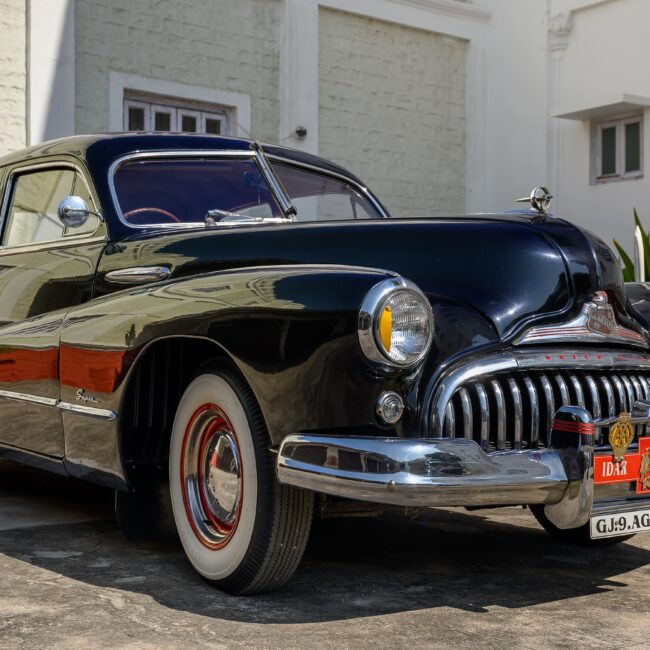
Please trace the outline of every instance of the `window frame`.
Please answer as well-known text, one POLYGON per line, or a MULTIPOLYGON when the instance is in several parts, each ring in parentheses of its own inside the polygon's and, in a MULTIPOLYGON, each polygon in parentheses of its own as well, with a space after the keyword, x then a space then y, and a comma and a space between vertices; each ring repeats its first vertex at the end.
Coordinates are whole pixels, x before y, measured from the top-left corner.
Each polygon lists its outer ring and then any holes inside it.
POLYGON ((227 135, 229 126, 227 114, 214 113, 205 111, 200 112, 201 133, 207 135, 218 135, 220 136, 227 135), (212 119, 220 122, 220 134, 212 134, 207 132, 206 124, 208 119, 212 119))
POLYGON ((179 108, 177 111, 178 115, 177 124, 180 133, 189 134, 195 133, 196 134, 202 134, 201 127, 203 122, 202 117, 202 112, 198 110, 192 109, 183 108, 179 108), (195 118, 197 130, 195 131, 184 131, 182 128, 182 122, 184 117, 191 117, 195 118))
POLYGON ((643 178, 644 174, 644 115, 642 111, 592 120, 592 130, 591 157, 592 164, 591 175, 591 184, 603 184, 643 178), (634 123, 639 123, 639 169, 626 172, 625 167, 626 148, 625 135, 626 125, 634 123), (602 153, 602 130, 615 127, 615 173, 605 175, 601 173, 603 160, 602 153))
POLYGON ((99 212, 98 203, 93 183, 89 181, 89 176, 80 165, 69 160, 50 160, 45 162, 31 163, 18 163, 6 170, 6 174, 0 207, 0 255, 21 252, 27 252, 53 248, 66 248, 83 243, 102 242, 107 240, 107 231, 104 221, 98 219, 98 226, 94 232, 65 236, 65 228, 61 237, 54 239, 11 246, 4 245, 5 232, 8 213, 11 207, 16 180, 19 176, 34 172, 62 169, 68 169, 80 175, 89 190, 92 201, 91 210, 99 212))
POLYGON ((132 132, 129 128, 129 108, 139 108, 144 110, 144 121, 145 127, 150 121, 151 105, 141 101, 125 99, 123 109, 123 130, 126 132, 132 132))
MULTIPOLYGON (((177 132, 178 112, 178 108, 161 104, 151 103, 150 108, 150 129, 144 129, 156 133, 173 133, 177 132), (155 119, 157 113, 164 114, 168 114, 170 117, 170 129, 167 131, 160 131, 155 129, 155 119)), ((145 115, 145 121, 146 119, 146 113, 145 115)))
POLYGON ((125 89, 122 104, 122 123, 124 132, 181 133, 204 135, 215 135, 206 132, 206 120, 211 119, 219 120, 221 127, 220 136, 232 136, 231 129, 233 125, 233 107, 224 105, 222 106, 199 101, 185 100, 181 97, 175 97, 159 95, 125 89), (139 108, 144 109, 144 131, 134 131, 129 129, 128 114, 130 108, 139 108), (155 126, 155 115, 158 111, 171 114, 170 123, 171 127, 169 131, 156 131, 155 126), (193 132, 186 132, 182 130, 182 119, 184 115, 196 118, 197 130, 193 132))

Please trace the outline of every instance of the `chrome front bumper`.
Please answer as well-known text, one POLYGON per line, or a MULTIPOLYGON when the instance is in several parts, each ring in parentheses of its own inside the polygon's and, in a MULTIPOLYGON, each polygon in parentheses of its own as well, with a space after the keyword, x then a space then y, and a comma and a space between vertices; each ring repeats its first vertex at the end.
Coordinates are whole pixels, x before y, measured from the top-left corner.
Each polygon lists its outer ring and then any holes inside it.
MULTIPOLYGON (((547 517, 561 529, 575 528, 587 523, 593 507, 593 432, 595 426, 608 426, 609 420, 594 421, 584 408, 563 406, 555 414, 550 449, 485 453, 473 440, 448 438, 430 439, 410 439, 300 435, 287 436, 280 447, 277 463, 277 476, 282 483, 327 494, 386 504, 420 507, 453 506, 544 505, 547 517)), ((634 423, 649 422, 650 404, 646 403, 643 418, 638 406, 634 423)))

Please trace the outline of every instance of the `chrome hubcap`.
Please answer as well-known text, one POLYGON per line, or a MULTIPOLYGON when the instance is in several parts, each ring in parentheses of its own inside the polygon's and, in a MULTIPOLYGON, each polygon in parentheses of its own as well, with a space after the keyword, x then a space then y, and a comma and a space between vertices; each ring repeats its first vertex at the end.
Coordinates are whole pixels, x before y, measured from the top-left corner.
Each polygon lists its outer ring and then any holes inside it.
POLYGON ((212 438, 207 447, 207 452, 203 461, 202 488, 210 509, 221 522, 232 524, 236 518, 240 495, 240 461, 237 446, 229 431, 219 431, 212 438))
POLYGON ((235 432, 226 415, 215 404, 207 404, 198 409, 188 423, 184 437, 181 461, 181 481, 184 503, 189 522, 197 538, 206 546, 213 549, 219 548, 228 543, 237 526, 243 495, 243 481, 241 457, 235 432))

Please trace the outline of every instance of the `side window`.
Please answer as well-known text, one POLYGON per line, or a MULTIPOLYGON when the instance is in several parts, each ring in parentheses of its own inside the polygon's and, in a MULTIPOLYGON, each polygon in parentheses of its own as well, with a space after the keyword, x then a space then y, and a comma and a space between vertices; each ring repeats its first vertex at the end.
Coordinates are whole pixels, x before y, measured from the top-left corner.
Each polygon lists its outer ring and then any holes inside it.
POLYGON ((61 200, 72 193, 75 172, 67 169, 51 169, 21 174, 14 178, 12 195, 6 222, 3 246, 11 247, 54 240, 63 237, 63 226, 57 215, 57 207, 61 200))
POLYGON ((297 210, 297 221, 314 221, 347 220, 377 218, 379 216, 370 205, 365 197, 349 183, 324 175, 300 169, 280 163, 275 163, 274 168, 297 210))

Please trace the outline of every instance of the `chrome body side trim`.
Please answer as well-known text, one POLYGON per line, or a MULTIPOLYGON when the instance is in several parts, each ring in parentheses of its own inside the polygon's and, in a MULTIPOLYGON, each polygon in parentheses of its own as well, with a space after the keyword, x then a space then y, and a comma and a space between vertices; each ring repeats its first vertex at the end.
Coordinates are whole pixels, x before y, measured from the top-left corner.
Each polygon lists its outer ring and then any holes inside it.
POLYGON ((167 279, 172 273, 170 269, 166 266, 152 266, 148 267, 135 267, 111 271, 106 274, 105 279, 113 284, 128 285, 137 285, 141 284, 161 281, 167 279))
POLYGON ((2 390, 0 390, 0 398, 31 403, 35 403, 41 405, 53 407, 57 407, 58 400, 24 393, 2 390))
POLYGON ((24 393, 2 390, 0 390, 0 399, 5 399, 47 406, 71 413, 106 420, 114 420, 118 417, 116 413, 110 410, 102 409, 63 402, 57 399, 43 397, 24 393))
POLYGON ((116 420, 118 416, 114 411, 79 405, 61 401, 59 401, 57 406, 60 410, 78 415, 99 419, 111 421, 116 420))

